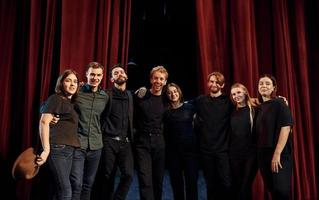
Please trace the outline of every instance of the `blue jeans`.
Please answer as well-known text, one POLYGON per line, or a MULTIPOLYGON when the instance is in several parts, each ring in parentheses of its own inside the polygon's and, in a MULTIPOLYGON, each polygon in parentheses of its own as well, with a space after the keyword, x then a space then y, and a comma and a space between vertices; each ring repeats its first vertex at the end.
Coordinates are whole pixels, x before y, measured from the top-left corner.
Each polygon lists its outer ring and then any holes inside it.
POLYGON ((102 150, 92 150, 76 149, 74 152, 73 159, 72 170, 70 178, 73 190, 72 199, 73 200, 90 200, 91 191, 95 178, 99 164, 100 159, 102 150))
POLYGON ((58 200, 71 200, 72 196, 72 189, 70 181, 70 175, 72 167, 73 155, 74 151, 74 147, 66 145, 51 144, 50 147, 50 153, 48 158, 48 162, 51 173, 52 172, 54 180, 54 185, 56 189, 57 197, 58 200))

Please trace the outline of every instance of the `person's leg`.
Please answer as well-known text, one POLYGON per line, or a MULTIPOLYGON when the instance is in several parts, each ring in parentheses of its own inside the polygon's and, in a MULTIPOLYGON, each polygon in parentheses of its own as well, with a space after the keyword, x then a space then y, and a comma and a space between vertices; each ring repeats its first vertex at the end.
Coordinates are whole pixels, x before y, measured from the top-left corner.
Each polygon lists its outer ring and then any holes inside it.
POLYGON ((273 190, 272 194, 273 200, 287 200, 291 199, 291 186, 292 166, 292 160, 290 155, 281 155, 281 160, 282 168, 278 170, 280 171, 277 173, 272 173, 273 183, 273 190))
POLYGON ((86 156, 86 151, 82 149, 78 148, 74 151, 73 159, 72 168, 70 176, 70 180, 72 187, 72 200, 80 200, 81 192, 82 191, 83 175, 84 164, 86 156))
POLYGON ((103 147, 102 157, 103 156, 102 160, 103 164, 102 171, 102 180, 103 184, 102 193, 103 199, 113 199, 114 191, 114 184, 116 172, 117 168, 116 161, 118 154, 120 145, 119 142, 110 138, 105 138, 103 142, 104 146, 103 147))
POLYGON ((197 200, 198 198, 198 188, 197 184, 198 180, 198 163, 197 156, 194 151, 190 153, 188 153, 182 157, 184 157, 184 171, 185 183, 186 199, 189 200, 197 200))
POLYGON ((203 175, 205 180, 206 186, 207 199, 210 200, 214 200, 215 198, 216 192, 215 183, 217 178, 216 175, 216 168, 213 155, 209 154, 202 154, 201 156, 201 160, 203 175))
POLYGON ((217 192, 218 199, 227 200, 227 199, 231 199, 231 194, 230 196, 231 190, 231 186, 232 182, 231 177, 231 172, 230 168, 229 157, 227 152, 224 152, 220 153, 216 153, 216 166, 217 174, 219 181, 217 192))
POLYGON ((163 178, 164 178, 165 170, 165 144, 164 139, 162 135, 158 135, 160 136, 152 136, 152 143, 151 141, 152 149, 152 171, 154 196, 155 200, 161 200, 162 198, 163 178))
POLYGON ((81 196, 81 200, 90 200, 91 192, 92 188, 95 178, 98 168, 102 150, 100 149, 98 150, 89 150, 87 151, 87 155, 84 166, 83 181, 81 196))
POLYGON ((181 157, 181 155, 177 153, 176 149, 174 149, 171 147, 166 149, 167 151, 167 156, 168 168, 173 194, 175 200, 184 200, 185 198, 184 184, 183 173, 181 157))
POLYGON ((127 142, 120 142, 123 144, 121 144, 117 160, 121 174, 121 176, 120 181, 116 190, 114 194, 114 200, 121 199, 125 199, 128 192, 133 179, 134 167, 132 149, 131 144, 127 142))
POLYGON ((243 165, 244 167, 242 171, 243 176, 242 180, 242 184, 240 190, 240 199, 243 200, 251 200, 252 198, 252 189, 254 180, 256 176, 258 170, 257 157, 255 153, 253 153, 247 157, 244 161, 243 165))
POLYGON ((49 157, 48 162, 51 173, 52 172, 55 183, 54 185, 56 186, 57 196, 58 200, 71 200, 72 196, 72 189, 70 181, 70 175, 72 166, 72 162, 74 150, 74 147, 69 146, 65 145, 57 145, 51 144, 49 157))
POLYGON ((135 147, 135 152, 137 168, 137 172, 139 183, 140 199, 143 200, 153 200, 154 198, 153 191, 152 170, 152 162, 150 150, 150 142, 149 138, 145 137, 141 138, 140 136, 140 138, 136 138, 135 144, 134 149, 135 147))

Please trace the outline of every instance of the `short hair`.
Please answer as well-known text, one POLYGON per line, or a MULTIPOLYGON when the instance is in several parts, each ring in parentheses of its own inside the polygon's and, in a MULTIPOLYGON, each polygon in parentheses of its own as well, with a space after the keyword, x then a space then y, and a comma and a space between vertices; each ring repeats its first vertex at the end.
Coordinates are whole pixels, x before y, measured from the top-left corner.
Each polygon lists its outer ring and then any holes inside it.
POLYGON ((118 63, 114 65, 109 69, 109 75, 111 79, 112 75, 112 71, 116 68, 122 68, 125 72, 126 74, 126 69, 123 67, 125 66, 120 63, 118 63))
POLYGON ((166 69, 165 70, 164 66, 159 65, 157 66, 152 68, 151 72, 150 73, 150 78, 152 78, 153 74, 156 72, 164 73, 165 75, 166 81, 168 78, 168 73, 166 69))
POLYGON ((89 62, 91 63, 87 64, 86 68, 86 72, 89 72, 87 71, 91 68, 95 69, 100 68, 103 70, 104 70, 104 67, 102 66, 103 65, 97 62, 89 62))
POLYGON ((211 77, 211 76, 215 76, 217 80, 217 82, 219 85, 223 85, 225 83, 225 79, 223 74, 219 72, 214 72, 210 73, 207 77, 207 81, 209 81, 211 77))
MULTIPOLYGON (((259 81, 261 78, 265 78, 266 77, 270 79, 274 87, 274 89, 272 93, 271 94, 271 98, 275 98, 277 96, 276 92, 277 94, 277 88, 278 90, 277 83, 277 82, 274 76, 270 74, 263 74, 263 75, 259 77, 258 81, 258 85, 259 85, 259 81)), ((259 92, 259 89, 257 89, 258 93, 257 97, 259 101, 259 102, 263 102, 263 99, 259 92)))
MULTIPOLYGON (((65 91, 63 86, 63 82, 67 76, 71 75, 69 74, 74 74, 76 77, 79 83, 79 77, 76 71, 75 71, 71 69, 66 69, 58 78, 56 83, 55 90, 56 93, 61 95, 65 95, 65 91)), ((79 89, 79 85, 78 84, 77 89, 76 93, 77 93, 79 89)))
POLYGON ((166 88, 166 92, 167 92, 169 87, 175 87, 176 88, 178 93, 179 93, 179 100, 180 102, 184 102, 183 94, 181 89, 177 84, 173 83, 168 83, 170 84, 167 84, 166 88))

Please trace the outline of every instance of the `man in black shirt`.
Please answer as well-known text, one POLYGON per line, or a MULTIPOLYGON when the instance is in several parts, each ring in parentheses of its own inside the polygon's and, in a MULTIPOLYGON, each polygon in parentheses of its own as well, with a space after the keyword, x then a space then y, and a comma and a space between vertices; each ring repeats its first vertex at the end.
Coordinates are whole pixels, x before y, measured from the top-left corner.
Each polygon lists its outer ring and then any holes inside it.
POLYGON ((141 98, 136 95, 134 100, 135 106, 134 112, 135 126, 137 131, 134 144, 136 155, 137 168, 139 181, 140 197, 141 200, 162 200, 162 187, 165 168, 165 145, 163 133, 163 118, 166 107, 164 101, 164 96, 162 93, 163 88, 166 84, 168 76, 166 69, 162 66, 157 66, 152 69, 150 75, 151 88, 147 91, 145 95, 141 98))
POLYGON ((103 140, 103 165, 106 187, 104 191, 106 191, 107 199, 125 199, 132 181, 134 168, 133 161, 133 157, 131 143, 133 139, 133 98, 130 91, 126 90, 126 82, 128 78, 126 73, 122 65, 118 64, 111 69, 111 76, 110 80, 114 84, 112 88, 106 91, 110 97, 109 103, 103 114, 102 120, 103 140), (113 195, 114 179, 114 171, 118 166, 121 173, 120 181, 113 195))
POLYGON ((221 92, 224 85, 224 76, 218 72, 209 73, 207 80, 207 86, 210 94, 199 96, 195 101, 195 106, 197 114, 195 121, 196 129, 198 131, 199 149, 202 161, 202 166, 207 188, 207 199, 229 199, 231 184, 231 175, 228 151, 228 134, 230 126, 230 117, 234 107, 229 97, 221 92))

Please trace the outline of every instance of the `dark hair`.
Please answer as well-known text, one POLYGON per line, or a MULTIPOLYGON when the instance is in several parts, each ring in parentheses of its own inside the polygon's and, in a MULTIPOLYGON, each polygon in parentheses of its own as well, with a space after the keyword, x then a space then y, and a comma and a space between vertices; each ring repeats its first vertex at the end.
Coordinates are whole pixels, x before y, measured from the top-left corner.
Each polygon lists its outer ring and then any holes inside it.
MULTIPOLYGON (((77 72, 71 69, 67 69, 58 77, 55 88, 55 92, 60 95, 64 96, 66 95, 64 89, 63 84, 63 80, 64 82, 65 78, 71 74, 74 74, 76 77, 79 83, 79 78, 77 72)), ((77 89, 76 93, 77 93, 79 89, 79 85, 78 84, 77 89)))
MULTIPOLYGON (((272 93, 271 94, 271 98, 275 98, 276 97, 276 93, 278 88, 277 86, 277 82, 274 76, 270 74, 263 74, 263 75, 259 77, 258 84, 259 86, 259 83, 260 79, 266 77, 270 79, 271 80, 274 87, 274 89, 272 93)), ((257 93, 258 101, 262 103, 263 101, 263 99, 259 92, 259 90, 257 87, 258 95, 257 93)))
POLYGON ((89 72, 87 71, 91 68, 97 69, 95 68, 101 68, 103 71, 104 68, 100 63, 96 62, 89 62, 91 63, 87 64, 86 68, 86 72, 89 72))
POLYGON ((114 65, 109 69, 109 75, 111 79, 112 75, 112 71, 116 68, 122 68, 125 72, 126 74, 126 69, 123 67, 125 66, 120 63, 118 63, 114 65))
POLYGON ((166 94, 167 92, 169 87, 175 87, 176 88, 178 93, 179 93, 179 100, 182 104, 184 101, 183 94, 180 88, 177 84, 173 83, 169 83, 168 85, 167 83, 166 90, 166 94))

